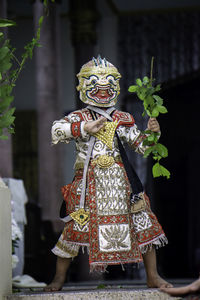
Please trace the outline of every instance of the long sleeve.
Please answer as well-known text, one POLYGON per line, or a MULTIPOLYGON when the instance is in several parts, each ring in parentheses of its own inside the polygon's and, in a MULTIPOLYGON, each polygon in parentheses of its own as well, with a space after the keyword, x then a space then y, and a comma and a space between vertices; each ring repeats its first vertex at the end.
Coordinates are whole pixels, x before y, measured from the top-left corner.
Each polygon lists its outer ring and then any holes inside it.
POLYGON ((144 154, 145 150, 149 147, 142 144, 147 135, 142 134, 140 130, 138 129, 136 124, 132 125, 134 126, 129 127, 123 126, 119 126, 119 128, 117 130, 118 134, 122 141, 128 143, 129 146, 134 149, 137 153, 144 154))
POLYGON ((51 132, 52 136, 52 144, 56 144, 59 142, 69 143, 71 141, 70 140, 82 138, 86 138, 88 134, 84 131, 84 129, 85 121, 81 120, 80 116, 74 113, 71 113, 71 114, 64 118, 60 120, 54 121, 53 124, 51 132))

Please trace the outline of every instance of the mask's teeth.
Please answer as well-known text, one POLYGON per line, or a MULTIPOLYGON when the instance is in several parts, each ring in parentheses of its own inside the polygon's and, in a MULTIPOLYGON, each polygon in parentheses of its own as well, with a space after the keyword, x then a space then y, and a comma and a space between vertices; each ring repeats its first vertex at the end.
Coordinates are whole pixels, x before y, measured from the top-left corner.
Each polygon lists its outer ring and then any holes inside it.
POLYGON ((98 86, 99 89, 104 90, 108 90, 110 86, 108 85, 104 86, 98 86))
POLYGON ((98 88, 96 86, 95 88, 92 92, 91 95, 92 93, 92 95, 97 93, 98 92, 98 88))

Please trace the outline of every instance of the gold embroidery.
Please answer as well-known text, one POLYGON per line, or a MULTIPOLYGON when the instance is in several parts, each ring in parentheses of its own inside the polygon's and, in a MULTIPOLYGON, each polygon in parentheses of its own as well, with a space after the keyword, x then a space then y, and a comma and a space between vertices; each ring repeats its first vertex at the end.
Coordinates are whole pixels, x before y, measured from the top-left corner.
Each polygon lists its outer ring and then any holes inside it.
POLYGON ((87 212, 82 208, 80 208, 80 209, 70 214, 70 215, 72 218, 73 219, 80 225, 83 226, 89 221, 89 212, 87 212))
POLYGON ((84 162, 77 162, 79 163, 75 163, 74 169, 77 170, 84 169, 84 162))
POLYGON ((117 164, 113 164, 110 168, 103 168, 95 167, 94 170, 95 182, 95 186, 97 203, 98 215, 113 215, 128 214, 128 209, 127 204, 129 200, 129 193, 127 193, 127 189, 129 185, 124 176, 124 169, 117 164))
POLYGON ((125 242, 126 239, 128 234, 128 227, 125 231, 124 228, 121 228, 121 229, 117 226, 110 226, 110 230, 107 228, 105 228, 105 231, 101 230, 101 233, 104 239, 106 240, 107 244, 107 245, 103 247, 104 249, 108 250, 112 248, 117 249, 121 247, 123 248, 127 248, 128 246, 125 242))
POLYGON ((103 155, 99 156, 96 160, 96 164, 101 168, 108 168, 112 166, 115 162, 114 158, 111 156, 106 155, 103 155))
POLYGON ((112 145, 116 128, 118 124, 118 123, 117 119, 115 122, 105 122, 105 126, 96 133, 94 134, 92 134, 104 143, 104 144, 112 150, 112 145))
MULTIPOLYGON (((77 170, 84 169, 84 162, 79 162, 75 163, 74 169, 77 170)), ((120 156, 116 156, 118 157, 113 157, 115 162, 118 162, 116 163, 122 162, 122 160, 120 156)), ((94 166, 98 165, 97 164, 97 159, 91 159, 91 164, 94 166)))
POLYGON ((79 247, 78 247, 76 251, 76 249, 72 249, 75 247, 71 247, 67 245, 65 245, 67 244, 61 241, 59 239, 56 245, 57 248, 67 253, 71 256, 74 257, 78 255, 79 247))

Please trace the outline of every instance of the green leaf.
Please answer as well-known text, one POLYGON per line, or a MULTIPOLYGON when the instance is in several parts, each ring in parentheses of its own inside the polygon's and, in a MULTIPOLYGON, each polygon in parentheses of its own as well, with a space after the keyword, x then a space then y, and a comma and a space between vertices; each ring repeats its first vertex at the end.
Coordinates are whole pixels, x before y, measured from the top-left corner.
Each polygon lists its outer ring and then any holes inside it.
POLYGON ((154 146, 147 148, 144 153, 143 157, 146 158, 150 155, 150 152, 151 154, 153 150, 154 152, 154 146))
POLYGON ((8 96, 4 98, 4 99, 0 101, 0 113, 1 113, 8 108, 12 101, 13 101, 14 97, 12 96, 8 96))
MULTIPOLYGON (((11 135, 12 134, 16 132, 15 131, 13 127, 10 127, 9 126, 8 131, 11 135)), ((13 124, 11 125, 13 126, 13 124)))
POLYGON ((143 79, 143 83, 146 85, 148 82, 149 84, 149 79, 146 75, 143 79))
POLYGON ((154 135, 152 134, 148 136, 147 139, 148 141, 153 142, 154 140, 154 135))
POLYGON ((156 149, 161 156, 163 157, 167 157, 168 155, 168 150, 163 144, 159 143, 158 143, 155 145, 156 149))
POLYGON ((128 89, 129 92, 136 92, 138 87, 135 85, 131 85, 128 89))
POLYGON ((12 65, 9 61, 5 60, 3 61, 1 61, 0 68, 0 72, 4 72, 9 70, 10 69, 12 65))
POLYGON ((166 168, 159 164, 159 163, 158 161, 155 165, 154 163, 153 169, 152 167, 153 177, 157 177, 164 176, 168 178, 169 179, 170 177, 170 173, 166 168))
POLYGON ((153 117, 152 116, 151 112, 147 109, 146 108, 146 112, 149 117, 153 117))
POLYGON ((6 46, 4 46, 0 48, 0 60, 2 60, 10 53, 10 49, 6 46))
POLYGON ((142 134, 152 134, 152 131, 148 129, 143 131, 142 130, 142 134))
POLYGON ((138 87, 137 90, 137 95, 140 100, 145 100, 146 94, 146 88, 144 87, 138 87))
POLYGON ((146 94, 151 96, 151 94, 152 96, 155 91, 154 87, 150 86, 146 88, 147 90, 146 94))
POLYGON ((168 112, 165 106, 161 105, 157 105, 157 108, 159 112, 164 114, 168 112))
POLYGON ((14 122, 15 118, 13 115, 13 114, 15 110, 15 108, 12 108, 7 111, 1 116, 0 117, 0 128, 6 128, 10 126, 14 122))
POLYGON ((146 100, 146 98, 143 102, 144 109, 147 110, 149 105, 148 104, 145 100, 146 100))
POLYGON ((151 146, 152 144, 152 142, 149 142, 146 138, 143 142, 143 145, 146 146, 151 146))
POLYGON ((0 27, 17 26, 16 25, 16 23, 15 22, 11 20, 3 19, 0 18, 0 27))
POLYGON ((156 153, 155 155, 154 153, 153 159, 159 161, 162 157, 156 153))
POLYGON ((142 87, 142 83, 141 79, 137 78, 139 79, 136 79, 136 82, 138 86, 142 87))
POLYGON ((156 101, 158 105, 162 105, 163 103, 163 99, 159 96, 157 95, 153 95, 153 97, 156 101))
POLYGON ((137 91, 137 95, 140 100, 144 100, 144 96, 141 92, 137 91))
POLYGON ((162 176, 162 171, 160 167, 160 165, 158 162, 154 164, 152 169, 153 177, 158 177, 162 176))
POLYGON ((157 92, 161 90, 161 85, 159 83, 155 88, 155 92, 157 92))
POLYGON ((170 173, 166 168, 161 165, 162 172, 162 176, 163 176, 167 177, 168 180, 170 177, 170 173))
POLYGON ((44 0, 44 6, 47 7, 48 5, 48 0, 44 0))
POLYGON ((12 91, 13 88, 12 85, 4 84, 5 85, 1 85, 0 88, 0 98, 4 98, 8 96, 9 96, 12 91))
POLYGON ((39 18, 39 22, 37 23, 39 23, 39 27, 41 27, 42 24, 44 19, 44 16, 42 16, 39 18))
POLYGON ((151 116, 156 118, 159 114, 159 112, 156 106, 152 111, 152 112, 151 116))
POLYGON ((157 143, 159 139, 160 135, 160 133, 158 132, 154 132, 154 143, 157 143))
POLYGON ((154 101, 152 96, 148 95, 150 96, 147 96, 144 100, 144 104, 145 102, 152 107, 154 105, 154 101))

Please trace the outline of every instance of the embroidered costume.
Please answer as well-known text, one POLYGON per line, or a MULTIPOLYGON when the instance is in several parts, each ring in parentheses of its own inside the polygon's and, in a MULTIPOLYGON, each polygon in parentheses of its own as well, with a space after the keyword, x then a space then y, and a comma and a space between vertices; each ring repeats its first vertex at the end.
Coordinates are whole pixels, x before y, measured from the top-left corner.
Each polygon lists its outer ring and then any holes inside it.
POLYGON ((76 144, 75 176, 72 183, 62 187, 62 192, 66 205, 65 228, 52 252, 57 255, 66 258, 78 256, 79 247, 84 246, 88 247, 90 270, 105 270, 107 265, 140 262, 144 253, 153 245, 158 247, 167 243, 166 237, 156 217, 151 210, 149 200, 146 194, 142 192, 142 196, 139 202, 131 203, 130 199, 132 191, 121 156, 116 135, 116 132, 122 144, 126 143, 138 153, 143 154, 147 146, 143 145, 144 136, 137 128, 133 116, 128 113, 119 111, 114 108, 119 92, 119 80, 121 76, 116 68, 104 59, 98 57, 83 66, 78 76, 79 82, 80 99, 89 106, 83 109, 75 111, 59 121, 55 121, 52 128, 52 141, 54 145, 60 142, 68 143, 73 139, 76 144), (100 118, 108 114, 104 128, 92 136, 84 130, 85 123, 100 118))

